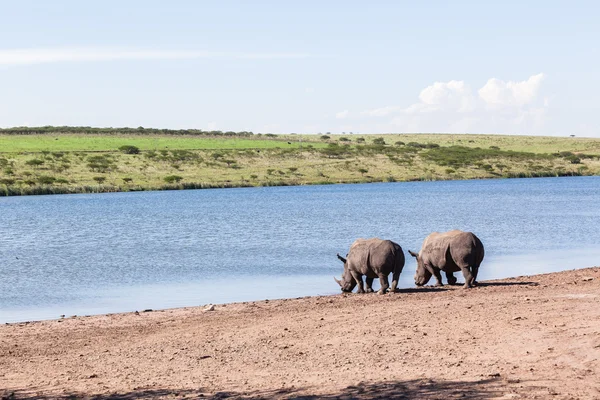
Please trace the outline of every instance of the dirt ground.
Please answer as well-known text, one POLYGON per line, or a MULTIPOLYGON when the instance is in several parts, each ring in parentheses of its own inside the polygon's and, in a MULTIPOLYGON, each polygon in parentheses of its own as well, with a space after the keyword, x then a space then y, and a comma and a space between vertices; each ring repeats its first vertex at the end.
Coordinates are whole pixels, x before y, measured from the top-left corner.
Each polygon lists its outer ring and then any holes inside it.
POLYGON ((488 399, 600 399, 600 267, 484 282, 478 288, 467 290, 457 287, 407 289, 393 295, 355 294, 219 305, 209 312, 204 307, 74 318, 0 326, 0 399, 92 398, 96 399, 187 398, 385 399, 488 399))

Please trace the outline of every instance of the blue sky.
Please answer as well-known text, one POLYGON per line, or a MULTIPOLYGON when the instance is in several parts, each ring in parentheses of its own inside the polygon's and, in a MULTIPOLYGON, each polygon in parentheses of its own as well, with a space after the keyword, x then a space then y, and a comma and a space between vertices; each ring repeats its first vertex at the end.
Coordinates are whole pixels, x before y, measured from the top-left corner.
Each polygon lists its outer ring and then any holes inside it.
POLYGON ((415 132, 498 133, 514 134, 600 136, 598 97, 599 87, 600 4, 590 1, 255 1, 10 1, 0 0, 0 127, 52 125, 118 126, 170 128, 189 128, 281 133, 357 132, 364 133, 415 132))

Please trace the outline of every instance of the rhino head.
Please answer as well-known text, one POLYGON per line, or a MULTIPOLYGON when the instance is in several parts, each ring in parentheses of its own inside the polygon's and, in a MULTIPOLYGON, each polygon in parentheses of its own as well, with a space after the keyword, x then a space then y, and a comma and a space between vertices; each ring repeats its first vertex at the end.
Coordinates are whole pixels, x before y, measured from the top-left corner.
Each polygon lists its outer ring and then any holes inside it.
POLYGON ((334 280, 340 285, 342 292, 351 292, 355 287, 357 283, 355 279, 352 276, 348 269, 347 259, 337 254, 337 258, 344 263, 344 270, 341 281, 334 277, 334 280))
POLYGON ((408 250, 409 254, 414 257, 415 257, 417 261, 417 265, 416 272, 414 276, 415 284, 418 286, 422 286, 428 283, 432 276, 432 272, 426 268, 424 263, 422 259, 418 254, 408 250))

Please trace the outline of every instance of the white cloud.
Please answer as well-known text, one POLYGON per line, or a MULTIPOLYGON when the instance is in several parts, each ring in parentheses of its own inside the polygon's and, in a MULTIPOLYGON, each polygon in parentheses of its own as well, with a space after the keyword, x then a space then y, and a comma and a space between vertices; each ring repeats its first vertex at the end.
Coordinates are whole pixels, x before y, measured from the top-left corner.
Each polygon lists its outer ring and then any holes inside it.
POLYGON ((335 114, 335 117, 338 119, 344 119, 348 117, 349 113, 348 109, 343 111, 339 112, 335 114))
POLYGON ((490 79, 478 92, 480 98, 489 106, 495 107, 502 106, 522 106, 530 103, 536 98, 541 84, 545 77, 543 73, 531 76, 527 81, 515 82, 511 81, 507 82, 494 78, 490 79))
POLYGON ((457 81, 453 80, 446 83, 441 82, 437 82, 421 91, 419 98, 423 104, 431 106, 435 109, 446 108, 454 109, 459 112, 471 111, 475 107, 475 102, 470 88, 462 81, 457 81))
POLYGON ((506 82, 495 78, 490 79, 476 93, 463 81, 436 82, 422 90, 418 96, 419 101, 407 107, 397 106, 390 106, 363 111, 359 114, 364 117, 392 117, 387 124, 389 131, 404 132, 471 132, 535 134, 543 129, 551 97, 540 97, 541 85, 546 76, 541 73, 519 82, 510 81, 506 82))
POLYGON ((166 60, 189 59, 287 59, 309 58, 310 54, 294 53, 238 53, 216 52, 197 51, 130 49, 118 48, 39 48, 37 49, 18 49, 0 50, 0 65, 11 66, 63 62, 85 62, 127 60, 166 60))

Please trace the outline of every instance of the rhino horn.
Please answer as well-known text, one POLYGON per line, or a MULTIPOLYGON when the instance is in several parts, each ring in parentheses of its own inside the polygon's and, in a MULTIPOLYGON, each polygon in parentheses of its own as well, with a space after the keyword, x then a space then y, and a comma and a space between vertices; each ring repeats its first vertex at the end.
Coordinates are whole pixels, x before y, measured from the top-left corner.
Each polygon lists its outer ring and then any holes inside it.
POLYGON ((338 280, 335 276, 334 279, 338 285, 340 285, 341 288, 342 284, 340 280, 338 280))
POLYGON ((338 254, 340 253, 337 253, 337 258, 341 261, 345 263, 346 261, 347 260, 343 257, 338 254))
POLYGON ((416 258, 418 257, 418 254, 413 252, 414 251, 408 250, 408 253, 412 256, 416 258))

